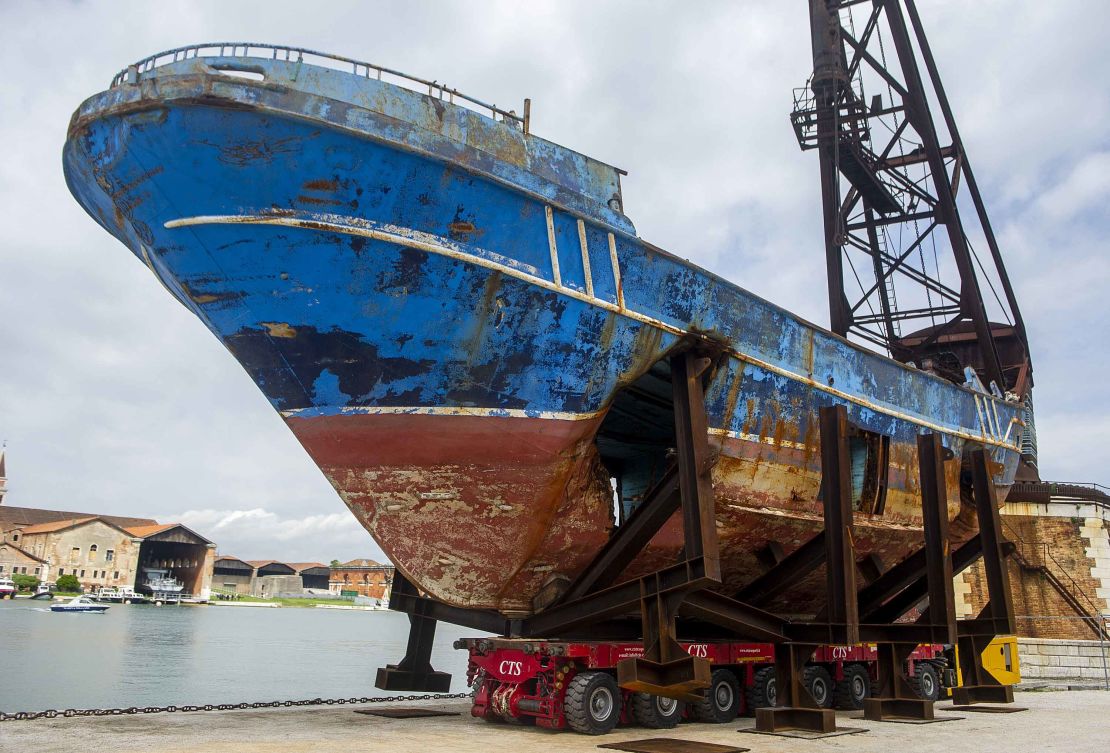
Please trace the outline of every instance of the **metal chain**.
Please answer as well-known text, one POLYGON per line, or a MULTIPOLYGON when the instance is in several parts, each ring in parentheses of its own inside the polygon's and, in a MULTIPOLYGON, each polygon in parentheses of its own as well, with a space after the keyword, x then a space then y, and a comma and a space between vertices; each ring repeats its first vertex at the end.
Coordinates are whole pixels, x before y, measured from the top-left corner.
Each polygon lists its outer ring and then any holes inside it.
POLYGON ((95 709, 70 709, 60 710, 50 709, 38 712, 18 712, 10 713, 0 712, 0 722, 20 720, 52 719, 58 717, 115 716, 114 715, 236 710, 304 706, 362 704, 392 702, 403 702, 429 700, 470 699, 470 692, 464 693, 408 695, 327 699, 320 698, 300 700, 193 705, 180 705, 95 709))

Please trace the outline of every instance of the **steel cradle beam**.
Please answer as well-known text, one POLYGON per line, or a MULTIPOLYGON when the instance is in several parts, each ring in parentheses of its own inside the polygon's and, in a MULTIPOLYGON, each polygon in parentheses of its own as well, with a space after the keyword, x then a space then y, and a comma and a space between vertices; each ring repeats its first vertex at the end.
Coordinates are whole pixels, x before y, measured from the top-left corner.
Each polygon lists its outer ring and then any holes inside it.
POLYGON ((623 525, 619 526, 606 544, 556 604, 564 604, 583 597, 590 593, 610 586, 680 506, 679 482, 678 469, 672 467, 623 525))
POLYGON ((739 601, 755 605, 765 604, 809 575, 825 562, 826 553, 825 532, 822 531, 787 556, 762 575, 736 593, 734 598, 739 601))

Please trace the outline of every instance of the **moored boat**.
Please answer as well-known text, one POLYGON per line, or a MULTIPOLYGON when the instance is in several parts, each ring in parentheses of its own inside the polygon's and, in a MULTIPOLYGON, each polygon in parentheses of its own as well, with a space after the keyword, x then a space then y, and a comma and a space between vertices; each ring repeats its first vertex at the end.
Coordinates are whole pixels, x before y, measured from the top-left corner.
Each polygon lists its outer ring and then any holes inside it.
MULTIPOLYGON (((818 408, 843 404, 851 420, 857 552, 895 563, 922 537, 915 437, 922 431, 940 432, 956 461, 947 465, 951 529, 957 541, 975 531, 960 460, 975 448, 991 450, 1000 497, 1011 485, 1020 453, 1022 404, 983 386, 972 372, 963 386, 863 349, 638 238, 624 210, 618 169, 532 135, 528 121, 439 85, 347 59, 273 46, 218 44, 181 48, 133 65, 78 109, 71 123, 63 159, 70 190, 94 219, 131 249, 175 298, 196 315, 236 357, 386 554, 420 588, 447 603, 527 614, 582 569, 667 470, 675 427, 667 357, 691 347, 711 356, 705 392, 724 585, 736 591, 767 567, 758 554, 773 543, 788 554, 820 530, 818 408)), ((675 561, 683 545, 677 520, 665 527, 625 572, 628 578, 675 561)), ((781 609, 820 609, 822 580, 809 583, 813 604, 781 609)))
POLYGON ((139 588, 142 592, 150 594, 152 598, 180 595, 185 585, 172 575, 172 571, 168 569, 143 567, 142 571, 144 578, 139 588))
POLYGON ((128 587, 106 587, 98 590, 94 596, 95 600, 100 603, 120 603, 124 604, 143 603, 147 602, 147 596, 128 587))

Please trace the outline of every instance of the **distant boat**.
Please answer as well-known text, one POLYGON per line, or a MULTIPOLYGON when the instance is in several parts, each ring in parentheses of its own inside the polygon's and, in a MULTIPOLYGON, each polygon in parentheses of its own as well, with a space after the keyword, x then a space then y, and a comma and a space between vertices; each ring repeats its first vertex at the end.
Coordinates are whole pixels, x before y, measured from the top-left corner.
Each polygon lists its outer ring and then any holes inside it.
POLYGON ((119 588, 102 588, 96 593, 94 598, 98 602, 110 602, 127 604, 134 603, 146 603, 148 599, 144 594, 139 593, 128 587, 121 587, 119 588))
POLYGON ((83 595, 75 597, 66 603, 52 605, 49 609, 53 612, 77 612, 104 613, 109 607, 101 604, 97 604, 91 596, 87 595, 83 595))
POLYGON ((140 588, 141 591, 148 592, 153 595, 166 594, 175 595, 180 594, 183 589, 183 583, 172 576, 171 570, 165 569, 143 569, 146 579, 140 588))

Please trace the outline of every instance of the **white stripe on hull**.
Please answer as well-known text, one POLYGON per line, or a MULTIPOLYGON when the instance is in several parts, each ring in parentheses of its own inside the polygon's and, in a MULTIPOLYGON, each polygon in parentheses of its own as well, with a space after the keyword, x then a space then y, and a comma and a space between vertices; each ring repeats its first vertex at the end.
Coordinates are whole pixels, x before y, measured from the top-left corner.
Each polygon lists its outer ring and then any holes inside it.
MULTIPOLYGON (((372 222, 360 218, 329 214, 313 214, 306 218, 284 215, 211 215, 182 218, 165 222, 166 229, 213 224, 240 224, 284 226, 365 237, 444 256, 489 269, 679 336, 705 339, 704 335, 694 333, 625 307, 622 294, 619 305, 545 279, 537 274, 533 267, 519 264, 497 254, 482 250, 480 255, 433 234, 392 225, 372 222)), ((982 433, 977 434, 962 428, 947 427, 923 417, 909 414, 844 391, 729 347, 726 352, 736 358, 764 370, 804 384, 813 389, 876 412, 908 422, 925 429, 1020 453, 1020 446, 1007 441, 1015 424, 1021 425, 1021 420, 1015 416, 1004 432, 982 424, 982 433)), ((990 407, 997 399, 991 396, 972 394, 990 407)), ((611 252, 615 261, 615 246, 610 235, 611 252)))

